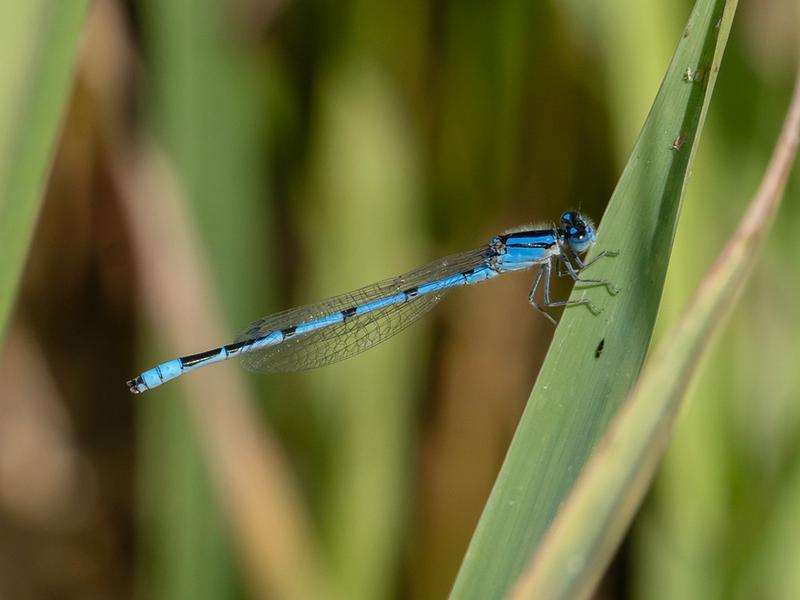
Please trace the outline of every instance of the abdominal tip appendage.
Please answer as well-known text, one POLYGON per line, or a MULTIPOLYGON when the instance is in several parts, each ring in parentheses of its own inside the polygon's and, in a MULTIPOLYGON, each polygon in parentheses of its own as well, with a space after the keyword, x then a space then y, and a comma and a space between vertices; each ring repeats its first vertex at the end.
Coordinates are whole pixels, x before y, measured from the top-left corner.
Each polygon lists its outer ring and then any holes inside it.
POLYGON ((148 389, 142 380, 140 376, 135 379, 127 381, 127 385, 131 393, 135 394, 139 394, 148 389))

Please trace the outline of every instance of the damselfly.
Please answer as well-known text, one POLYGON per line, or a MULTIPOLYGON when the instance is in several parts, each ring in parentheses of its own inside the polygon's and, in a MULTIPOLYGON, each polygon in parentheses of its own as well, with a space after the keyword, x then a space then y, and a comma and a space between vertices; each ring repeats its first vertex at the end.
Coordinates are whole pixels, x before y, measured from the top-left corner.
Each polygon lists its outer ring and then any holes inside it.
POLYGON ((582 279, 579 274, 597 259, 614 253, 604 250, 586 264, 580 258, 595 242, 596 234, 592 223, 578 212, 570 211, 562 215, 558 226, 540 229, 519 228, 497 236, 486 246, 477 250, 447 257, 393 279, 383 281, 315 304, 292 309, 255 321, 232 343, 201 353, 174 359, 158 365, 126 383, 131 392, 138 394, 197 368, 240 355, 247 369, 262 372, 288 372, 319 367, 351 357, 389 338, 423 315, 451 289, 488 280, 502 273, 539 267, 529 295, 529 302, 555 325, 555 321, 545 308, 583 304, 596 314, 600 311, 589 299, 551 301, 550 284, 554 262, 558 276, 567 276, 579 283, 605 286, 614 295, 618 290, 606 279, 582 279), (542 287, 542 303, 535 297, 541 283, 542 287))

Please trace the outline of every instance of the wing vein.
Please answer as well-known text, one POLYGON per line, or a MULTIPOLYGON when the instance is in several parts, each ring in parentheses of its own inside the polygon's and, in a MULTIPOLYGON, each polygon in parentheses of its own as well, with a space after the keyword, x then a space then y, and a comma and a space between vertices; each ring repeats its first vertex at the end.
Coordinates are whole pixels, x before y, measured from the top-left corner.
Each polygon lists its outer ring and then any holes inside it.
MULTIPOLYGON (((276 345, 249 352, 245 351, 240 355, 244 366, 250 370, 270 373, 305 370, 326 365, 354 356, 391 337, 429 311, 448 290, 442 289, 425 294, 408 297, 403 301, 367 313, 353 315, 342 321, 305 334, 298 334, 276 345)), ((236 338, 236 342, 252 341, 277 331, 311 322, 418 286, 487 264, 488 247, 444 258, 398 277, 380 282, 318 303, 289 310, 255 321, 236 338)))

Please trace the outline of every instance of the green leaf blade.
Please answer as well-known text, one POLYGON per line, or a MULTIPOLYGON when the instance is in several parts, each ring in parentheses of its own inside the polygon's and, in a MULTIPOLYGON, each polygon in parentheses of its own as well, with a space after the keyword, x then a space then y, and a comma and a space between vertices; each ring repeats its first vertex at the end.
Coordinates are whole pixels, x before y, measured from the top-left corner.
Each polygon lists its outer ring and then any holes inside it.
POLYGON ((711 345, 741 293, 770 233, 770 225, 779 206, 800 141, 800 74, 799 70, 794 96, 770 165, 748 210, 723 251, 707 272, 679 320, 649 357, 638 381, 591 457, 566 503, 548 532, 546 538, 515 587, 514 598, 552 598, 588 596, 602 574, 640 505, 672 434, 673 427, 699 363, 711 345), (563 565, 569 562, 582 565, 579 572, 565 573, 563 565))
POLYGON ((0 336, 4 331, 9 317, 31 239, 56 138, 72 82, 72 68, 87 6, 86 0, 53 3, 47 0, 33 0, 23 3, 7 3, 0 11, 0 78, 4 92, 0 97, 0 243, 0 336))
POLYGON ((495 598, 503 596, 537 547, 600 436, 639 374, 651 337, 661 297, 680 204, 735 7, 721 0, 698 0, 646 122, 609 205, 598 233, 598 243, 588 259, 603 249, 620 251, 616 258, 603 258, 587 272, 586 277, 611 279, 622 291, 612 298, 604 288, 574 289, 572 299, 589 298, 604 311, 597 317, 581 306, 566 310, 473 539, 453 588, 454 598, 495 598), (604 351, 597 357, 596 350, 602 340, 604 351))

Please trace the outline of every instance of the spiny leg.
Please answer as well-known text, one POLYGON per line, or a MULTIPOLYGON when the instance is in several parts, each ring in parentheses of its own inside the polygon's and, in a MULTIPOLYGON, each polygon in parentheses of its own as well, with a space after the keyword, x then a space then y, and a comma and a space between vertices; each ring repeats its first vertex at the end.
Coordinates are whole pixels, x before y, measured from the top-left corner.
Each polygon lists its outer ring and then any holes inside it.
POLYGON ((619 251, 605 250, 599 252, 597 256, 585 263, 582 261, 578 255, 575 255, 575 259, 578 266, 578 271, 582 271, 590 266, 600 259, 604 257, 615 257, 619 255, 619 251))
MULTIPOLYGON (((553 317, 542 308, 536 300, 535 295, 538 289, 545 267, 543 266, 537 270, 537 274, 529 294, 529 303, 555 325, 557 325, 557 323, 553 317)), ((548 273, 548 280, 549 278, 549 268, 550 262, 546 262, 548 273)))
POLYGON ((569 257, 564 252, 559 256, 558 275, 561 277, 568 275, 574 282, 599 286, 603 284, 611 295, 616 295, 621 290, 609 280, 603 279, 584 279, 578 275, 587 267, 603 256, 614 256, 618 253, 610 254, 606 251, 604 251, 587 263, 583 263, 578 255, 573 255, 573 258, 578 265, 577 270, 572 264, 569 257), (566 272, 561 270, 562 263, 567 268, 566 272))
POLYGON ((555 319, 548 313, 544 309, 535 299, 535 295, 541 281, 544 277, 543 299, 544 303, 544 307, 551 308, 563 306, 586 305, 593 314, 598 315, 602 311, 588 299, 557 301, 551 301, 550 296, 550 282, 552 274, 551 258, 540 267, 529 294, 529 302, 544 315, 554 324, 556 324, 555 319))
POLYGON ((600 314, 603 310, 598 307, 590 300, 586 298, 578 300, 552 301, 550 299, 550 291, 551 265, 549 261, 545 266, 546 274, 543 297, 545 306, 552 307, 582 305, 586 305, 592 313, 596 315, 600 314))

